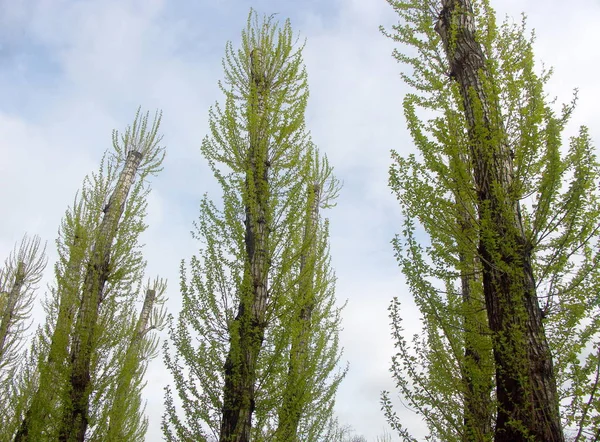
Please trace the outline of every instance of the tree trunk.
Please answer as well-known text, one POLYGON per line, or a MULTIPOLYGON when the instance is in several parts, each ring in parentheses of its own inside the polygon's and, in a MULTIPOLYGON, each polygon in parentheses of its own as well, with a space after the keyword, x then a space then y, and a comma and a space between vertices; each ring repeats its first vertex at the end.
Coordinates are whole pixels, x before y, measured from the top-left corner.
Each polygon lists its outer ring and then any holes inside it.
POLYGON ((298 442, 298 429, 306 399, 308 387, 307 369, 309 342, 311 327, 312 312, 315 306, 314 287, 314 274, 316 259, 317 233, 321 188, 320 184, 314 184, 310 190, 307 200, 312 202, 306 221, 300 263, 299 287, 297 301, 299 308, 298 317, 293 325, 292 340, 288 370, 288 375, 281 409, 278 418, 278 427, 275 434, 275 440, 283 442, 298 442))
POLYGON ((90 259, 87 265, 80 305, 75 326, 75 339, 71 350, 70 399, 69 406, 65 411, 59 434, 59 442, 83 442, 88 424, 89 397, 91 392, 91 376, 90 369, 97 322, 104 287, 110 272, 111 249, 128 194, 134 182, 136 173, 142 160, 142 153, 131 150, 128 155, 116 187, 104 211, 104 216, 98 231, 90 259))
POLYGON ((268 141, 266 133, 268 123, 265 113, 265 98, 269 92, 264 73, 262 54, 259 49, 254 49, 251 54, 251 69, 250 120, 250 143, 248 155, 248 169, 246 173, 245 194, 245 237, 246 261, 244 278, 240 292, 240 302, 237 315, 230 329, 230 347, 225 366, 225 381, 220 438, 220 442, 249 442, 250 438, 255 391, 256 365, 264 337, 266 325, 266 310, 268 291, 268 275, 270 264, 268 253, 269 227, 268 223, 269 193, 268 171, 270 166, 267 153, 268 141))
POLYGON ((156 290, 152 289, 147 289, 146 294, 141 312, 136 327, 136 332, 131 344, 130 349, 141 342, 142 339, 148 330, 148 325, 153 306, 156 299, 156 290))
POLYGON ((470 144, 469 152, 473 166, 480 223, 479 254, 482 262, 484 294, 490 328, 493 334, 493 347, 496 371, 498 409, 495 433, 495 442, 536 440, 549 442, 564 441, 560 420, 558 398, 550 351, 543 329, 531 263, 531 246, 526 237, 521 219, 519 202, 513 188, 513 162, 501 118, 497 97, 481 45, 476 41, 473 12, 470 0, 442 0, 442 7, 436 29, 442 40, 450 66, 450 76, 459 84, 469 131, 470 144))

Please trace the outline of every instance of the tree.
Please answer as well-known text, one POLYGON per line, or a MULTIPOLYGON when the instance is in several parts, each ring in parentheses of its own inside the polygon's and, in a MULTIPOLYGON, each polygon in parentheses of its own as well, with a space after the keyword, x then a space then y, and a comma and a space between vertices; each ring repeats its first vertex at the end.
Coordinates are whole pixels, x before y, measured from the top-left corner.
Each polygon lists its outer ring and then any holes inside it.
POLYGON ((41 279, 47 260, 45 256, 45 247, 40 250, 40 239, 37 235, 30 239, 26 235, 22 240, 19 248, 14 250, 5 261, 4 266, 0 271, 0 376, 0 385, 4 386, 9 377, 13 375, 21 355, 20 350, 26 340, 24 334, 28 327, 26 322, 30 315, 33 305, 34 293, 37 285, 41 279))
POLYGON ((334 277, 329 266, 328 239, 327 221, 323 222, 320 218, 320 209, 331 207, 340 190, 340 185, 333 175, 326 157, 320 160, 317 155, 312 169, 313 177, 309 181, 307 191, 307 199, 303 238, 301 244, 297 295, 293 297, 291 305, 294 310, 287 315, 291 320, 285 325, 290 337, 288 371, 284 380, 283 399, 278 412, 277 428, 274 434, 275 440, 285 441, 308 440, 317 440, 328 421, 332 419, 333 400, 337 387, 345 375, 346 370, 337 374, 327 389, 315 388, 338 364, 340 356, 336 333, 340 323, 339 310, 333 310, 334 292, 334 277), (304 428, 300 427, 302 418, 306 413, 313 414, 313 418, 309 419, 310 425, 304 428))
POLYGON ((100 421, 109 423, 106 431, 96 431, 101 437, 97 440, 123 441, 143 441, 149 423, 143 414, 144 410, 142 406, 141 391, 144 386, 143 379, 147 366, 148 361, 156 356, 159 342, 157 336, 152 334, 152 330, 160 330, 164 327, 166 313, 163 307, 165 300, 166 281, 157 279, 152 284, 148 283, 145 292, 146 293, 142 307, 130 333, 128 345, 123 355, 123 360, 120 364, 120 371, 114 384, 114 391, 110 405, 105 408, 105 417, 100 421))
POLYGON ((25 371, 21 371, 19 367, 26 366, 31 356, 22 351, 27 338, 26 333, 30 325, 28 321, 33 306, 35 292, 47 262, 45 254, 45 248, 40 248, 40 239, 37 235, 31 238, 24 236, 19 247, 12 252, 4 262, 4 266, 0 271, 0 403, 4 404, 0 412, 0 419, 3 423, 4 428, 0 433, 0 440, 8 439, 10 430, 16 425, 16 417, 25 404, 19 399, 24 395, 28 384, 25 371))
POLYGON ((39 330, 33 349, 38 361, 36 387, 14 441, 71 440, 84 441, 90 422, 97 422, 110 398, 116 379, 113 374, 125 360, 126 351, 133 333, 130 325, 135 314, 134 305, 145 266, 138 239, 146 227, 143 221, 146 209, 145 199, 150 190, 147 179, 159 171, 164 155, 164 148, 159 145, 161 137, 157 135, 161 117, 157 114, 152 125, 148 127, 148 113, 140 118, 139 110, 133 125, 119 138, 117 131, 113 133, 113 152, 103 158, 99 172, 86 178, 81 192, 64 218, 57 243, 59 258, 55 268, 56 282, 45 305, 47 316, 45 326, 39 330))
POLYGON ((170 335, 175 351, 173 355, 165 343, 165 362, 172 373, 185 418, 179 418, 171 389, 167 388, 163 430, 167 440, 205 440, 236 441, 261 440, 274 437, 280 417, 288 421, 287 410, 295 410, 289 421, 303 440, 315 440, 328 426, 315 424, 331 418, 334 394, 344 372, 333 373, 341 352, 338 345, 339 309, 335 306, 333 274, 329 266, 326 223, 318 218, 317 205, 326 206, 336 187, 329 166, 322 162, 304 127, 304 112, 308 95, 306 76, 301 57, 302 47, 295 49, 289 20, 281 27, 269 17, 260 22, 252 10, 238 51, 228 42, 224 62, 226 82, 219 84, 226 98, 224 109, 217 104, 210 110, 210 136, 205 139, 201 149, 223 191, 223 204, 219 207, 206 197, 200 203, 200 217, 193 236, 204 243, 198 255, 191 258, 189 280, 184 262, 181 268, 183 306, 176 325, 170 324, 170 335), (298 396, 286 387, 289 376, 315 380, 298 396), (303 356, 297 365, 292 359, 304 351, 314 356, 309 365, 303 356), (334 184, 328 194, 324 187, 320 198, 312 190, 315 184, 326 186, 334 184), (282 391, 286 391, 286 408, 282 404, 282 391))
MULTIPOLYGON (((403 79, 416 90, 404 98, 405 115, 419 154, 403 158, 396 154, 389 181, 401 203, 405 216, 405 230, 395 241, 396 252, 414 298, 423 315, 424 334, 413 339, 414 351, 404 338, 398 300, 390 308, 398 351, 391 370, 408 402, 426 418, 432 435, 445 440, 564 440, 562 427, 575 424, 582 434, 597 418, 596 370, 597 354, 589 349, 598 335, 597 297, 590 289, 597 285, 598 203, 597 199, 598 165, 585 127, 572 139, 566 153, 559 138, 574 107, 574 101, 557 114, 542 90, 551 73, 534 69, 532 39, 525 37, 525 23, 498 27, 488 1, 414 1, 389 1, 402 20, 388 36, 414 50, 395 51, 396 58, 413 69, 412 74, 402 73, 403 79), (428 235, 428 244, 422 245, 417 238, 418 227, 428 235), (418 357, 423 361, 424 373, 417 371, 418 357), (589 320, 580 305, 589 305, 589 320), (496 390, 490 397, 490 378, 496 390)), ((390 423, 407 440, 413 440, 394 414, 387 393, 382 402, 390 423)))

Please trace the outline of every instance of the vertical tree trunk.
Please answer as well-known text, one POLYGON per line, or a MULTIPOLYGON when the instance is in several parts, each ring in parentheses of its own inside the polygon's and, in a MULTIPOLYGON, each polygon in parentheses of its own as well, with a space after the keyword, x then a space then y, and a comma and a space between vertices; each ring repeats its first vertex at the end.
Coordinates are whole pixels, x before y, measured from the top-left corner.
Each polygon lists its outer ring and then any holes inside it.
POLYGON ((320 184, 314 184, 308 193, 307 200, 312 202, 306 221, 300 261, 300 268, 298 296, 296 301, 299 306, 298 316, 293 324, 292 339, 286 384, 283 399, 283 403, 278 418, 278 427, 275 434, 275 440, 282 442, 298 442, 298 427, 306 401, 307 389, 309 388, 307 376, 307 362, 312 313, 315 305, 314 288, 314 273, 316 258, 317 234, 321 188, 320 184))
POLYGON ((265 98, 269 92, 265 77, 262 55, 259 49, 254 49, 251 54, 250 136, 250 143, 248 155, 248 169, 246 174, 245 205, 246 218, 245 225, 246 268, 240 292, 240 302, 237 315, 230 329, 230 347, 225 366, 225 380, 220 442, 249 442, 250 438, 255 391, 256 365, 264 337, 266 325, 265 315, 268 292, 268 275, 270 264, 268 253, 269 225, 268 226, 269 191, 268 172, 270 165, 268 159, 267 119, 265 115, 265 98))
POLYGON ((441 0, 442 7, 436 29, 443 42, 451 70, 450 75, 459 84, 469 131, 470 143, 469 152, 473 166, 480 222, 479 252, 482 263, 484 293, 490 329, 493 333, 493 348, 495 360, 498 408, 495 436, 495 442, 536 440, 550 442, 564 442, 564 437, 560 422, 558 398, 550 351, 543 329, 531 263, 531 247, 525 235, 520 213, 518 197, 513 194, 513 162, 501 119, 500 112, 482 47, 476 40, 472 5, 469 0, 441 0))
POLYGON ((89 399, 91 386, 91 376, 90 369, 96 325, 104 287, 110 272, 110 259, 111 249, 128 194, 134 182, 136 173, 142 160, 142 153, 135 151, 130 151, 127 157, 124 168, 119 177, 117 185, 104 210, 104 216, 98 230, 90 259, 87 265, 80 305, 75 326, 75 339, 71 350, 70 403, 65 411, 59 434, 59 442, 83 442, 88 424, 89 399))

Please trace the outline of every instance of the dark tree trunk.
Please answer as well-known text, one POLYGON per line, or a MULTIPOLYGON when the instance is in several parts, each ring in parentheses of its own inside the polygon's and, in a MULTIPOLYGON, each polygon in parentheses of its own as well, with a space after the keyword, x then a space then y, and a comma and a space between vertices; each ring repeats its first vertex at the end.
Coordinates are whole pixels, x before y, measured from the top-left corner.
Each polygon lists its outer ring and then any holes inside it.
POLYGON ((254 49, 251 54, 251 76, 250 112, 254 116, 250 131, 250 141, 245 188, 245 209, 246 213, 245 230, 246 265, 244 278, 240 292, 240 302, 237 315, 230 329, 230 347, 225 366, 225 380, 220 442, 249 442, 250 438, 255 399, 256 364, 263 341, 266 325, 266 309, 268 293, 268 274, 271 260, 268 255, 269 225, 268 215, 269 199, 269 188, 268 173, 270 165, 267 152, 268 142, 266 132, 268 122, 265 113, 265 99, 270 90, 265 80, 262 55, 259 49, 254 49))
POLYGON ((306 395, 308 390, 307 367, 308 350, 311 327, 312 312, 315 306, 314 287, 314 274, 316 258, 317 234, 321 188, 320 184, 314 184, 310 190, 307 200, 312 201, 306 221, 304 234, 303 249, 300 256, 299 285, 297 301, 299 307, 297 319, 292 328, 292 340, 286 385, 283 398, 283 403, 278 418, 278 426, 274 439, 279 442, 298 442, 298 429, 302 413, 306 404, 306 395))
POLYGON ((90 259, 87 265, 84 281, 80 307, 77 316, 74 332, 75 337, 71 351, 71 367, 69 393, 70 402, 64 414, 59 434, 59 442, 83 442, 88 425, 89 398, 91 391, 91 374, 90 369, 99 310, 101 304, 104 287, 110 273, 110 266, 111 250, 127 197, 135 179, 135 175, 142 160, 142 153, 130 150, 116 187, 104 211, 104 216, 98 230, 90 259))
POLYGON ((436 29, 443 42, 450 67, 450 76, 459 84, 470 137, 469 155, 473 166, 480 222, 479 253, 482 262, 484 294, 490 328, 493 334, 493 347, 496 370, 498 409, 495 433, 495 442, 513 442, 535 440, 550 442, 564 442, 564 437, 560 422, 558 398, 550 350, 543 329, 531 263, 531 247, 524 232, 518 199, 513 190, 513 163, 497 102, 497 97, 481 45, 476 41, 473 12, 470 0, 442 0, 442 7, 436 29))

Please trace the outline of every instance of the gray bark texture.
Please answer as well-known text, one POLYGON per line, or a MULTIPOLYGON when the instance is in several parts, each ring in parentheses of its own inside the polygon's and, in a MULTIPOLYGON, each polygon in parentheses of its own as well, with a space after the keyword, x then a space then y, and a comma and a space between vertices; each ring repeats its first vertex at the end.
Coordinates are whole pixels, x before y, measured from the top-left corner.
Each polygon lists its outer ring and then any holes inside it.
POLYGON ((142 339, 148 330, 148 325, 156 297, 156 290, 152 289, 147 289, 146 294, 143 305, 142 310, 140 314, 136 328, 136 334, 132 343, 133 344, 139 343, 142 339))
POLYGON ((441 0, 442 7, 436 29, 442 40, 450 66, 450 75, 460 87, 470 138, 469 153, 473 168, 481 230, 480 235, 479 254, 482 262, 484 293, 490 329, 493 334, 493 347, 496 371, 498 409, 495 433, 495 442, 543 441, 550 442, 564 442, 564 437, 560 422, 558 398, 550 350, 543 329, 532 268, 531 246, 524 232, 518 199, 513 196, 513 162, 498 107, 484 53, 481 44, 476 40, 472 5, 470 0, 441 0))

